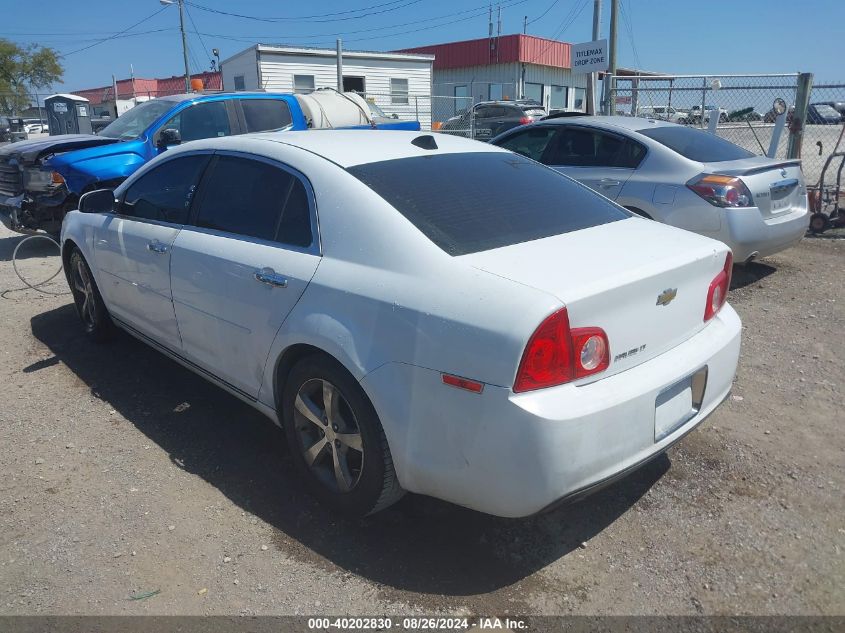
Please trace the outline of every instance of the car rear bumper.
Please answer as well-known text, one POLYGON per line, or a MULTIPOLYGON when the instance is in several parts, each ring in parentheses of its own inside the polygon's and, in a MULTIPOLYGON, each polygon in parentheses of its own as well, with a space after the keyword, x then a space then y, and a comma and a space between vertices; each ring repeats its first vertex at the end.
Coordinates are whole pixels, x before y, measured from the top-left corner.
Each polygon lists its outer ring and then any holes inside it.
POLYGON ((485 385, 483 393, 477 394, 443 385, 438 372, 404 364, 388 364, 365 376, 362 382, 382 420, 401 484, 408 490, 433 496, 491 514, 514 517, 531 515, 563 500, 579 498, 659 455, 703 421, 729 393, 737 365, 740 345, 740 319, 729 305, 707 327, 674 349, 628 370, 586 385, 568 385, 518 394, 507 388, 485 385), (698 409, 664 437, 655 438, 656 401, 668 388, 706 367, 707 377, 698 409))
POLYGON ((774 254, 792 246, 801 240, 808 228, 809 216, 806 206, 785 214, 764 220, 757 208, 724 210, 721 235, 715 236, 732 248, 735 262, 740 263, 756 258, 774 254))

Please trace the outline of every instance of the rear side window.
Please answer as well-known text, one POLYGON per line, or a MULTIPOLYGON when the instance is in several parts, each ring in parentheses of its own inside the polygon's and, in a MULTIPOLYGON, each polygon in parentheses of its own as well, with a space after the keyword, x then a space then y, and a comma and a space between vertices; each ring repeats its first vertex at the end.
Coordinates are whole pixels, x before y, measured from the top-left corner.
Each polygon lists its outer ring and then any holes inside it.
POLYGON ((192 155, 166 161, 143 175, 129 187, 121 203, 120 214, 143 220, 151 220, 182 224, 187 222, 192 198, 202 171, 209 159, 210 155, 192 155))
POLYGON ((239 157, 219 156, 211 166, 209 175, 204 181, 203 190, 196 221, 197 226, 245 236, 301 246, 308 246, 312 243, 310 209, 304 187, 297 177, 285 170, 264 162, 239 157))
POLYGON ((587 128, 572 126, 562 128, 549 144, 541 160, 544 164, 559 166, 587 167, 591 166, 636 168, 646 153, 642 145, 618 136, 587 128))
POLYGON ((256 132, 280 129, 289 126, 292 122, 289 106, 285 101, 278 99, 242 99, 240 102, 243 110, 246 126, 248 132, 256 132))
POLYGON ((753 157, 754 154, 715 135, 692 128, 683 126, 666 126, 640 130, 639 133, 656 141, 690 160, 702 162, 718 162, 736 160, 753 157))
POLYGON ((536 126, 538 127, 529 127, 519 132, 512 134, 502 141, 495 143, 501 147, 522 155, 537 161, 541 161, 543 156, 550 141, 557 131, 552 127, 536 126))
POLYGON ((348 171, 380 195, 441 249, 453 256, 463 255, 562 234, 627 218, 628 214, 603 197, 567 177, 516 154, 495 152, 440 154, 370 163, 351 167, 348 171))

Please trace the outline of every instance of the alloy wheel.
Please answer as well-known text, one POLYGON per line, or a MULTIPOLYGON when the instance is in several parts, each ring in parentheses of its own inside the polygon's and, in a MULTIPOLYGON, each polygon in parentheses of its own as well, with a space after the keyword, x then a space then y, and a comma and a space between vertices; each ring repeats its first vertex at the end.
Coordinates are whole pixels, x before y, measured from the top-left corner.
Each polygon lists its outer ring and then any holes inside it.
POLYGON ((96 325, 94 288, 86 266, 81 257, 76 257, 72 277, 74 289, 77 293, 77 302, 81 301, 80 308, 80 315, 87 326, 92 327, 96 325))
POLYGON ((364 457, 360 428, 349 404, 336 386, 324 379, 315 378, 305 382, 298 390, 294 403, 294 416, 296 433, 300 450, 307 466, 322 484, 336 493, 347 493, 354 489, 361 477, 364 457))

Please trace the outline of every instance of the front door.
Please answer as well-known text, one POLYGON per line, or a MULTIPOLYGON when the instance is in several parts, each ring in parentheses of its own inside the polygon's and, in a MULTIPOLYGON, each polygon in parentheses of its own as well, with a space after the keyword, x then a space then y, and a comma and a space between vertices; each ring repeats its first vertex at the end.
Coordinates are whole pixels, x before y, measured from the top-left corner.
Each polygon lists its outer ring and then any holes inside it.
POLYGON ((173 242, 187 219, 195 187, 210 154, 176 158, 162 163, 130 184, 121 198, 115 213, 107 215, 97 230, 95 245, 95 259, 104 298, 110 311, 115 317, 164 345, 179 350, 181 343, 173 307, 170 286, 170 259, 173 242))
POLYGON ((257 398, 270 347, 281 325, 308 285, 320 260, 313 195, 307 182, 301 175, 275 162, 229 153, 219 153, 213 160, 201 185, 192 223, 179 233, 173 245, 171 271, 174 306, 182 338, 185 357, 251 398, 257 398))

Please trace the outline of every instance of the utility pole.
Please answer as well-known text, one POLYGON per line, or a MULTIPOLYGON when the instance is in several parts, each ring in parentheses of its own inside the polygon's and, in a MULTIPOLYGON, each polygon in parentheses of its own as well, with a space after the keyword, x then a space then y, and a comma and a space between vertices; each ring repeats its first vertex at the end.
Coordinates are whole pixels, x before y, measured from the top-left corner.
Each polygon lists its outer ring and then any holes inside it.
POLYGON ((617 34, 618 18, 619 0, 611 0, 610 32, 609 41, 609 66, 608 70, 609 78, 609 84, 606 89, 605 114, 610 115, 614 114, 617 62, 617 34))
POLYGON ((524 18, 523 34, 527 34, 527 28, 528 18, 527 14, 524 18))
POLYGON ((190 73, 188 61, 188 49, 186 33, 184 23, 184 0, 159 0, 160 4, 165 5, 172 5, 175 1, 178 5, 179 9, 180 28, 182 42, 185 79, 185 91, 186 93, 190 92, 190 73))
MULTIPOLYGON (((596 114, 597 108, 597 83, 598 73, 594 72, 589 75, 587 90, 587 113, 591 115, 596 114)), ((601 0, 594 0, 593 26, 592 31, 592 41, 600 40, 601 6, 601 0)))
POLYGON ((337 73, 337 88, 338 92, 344 92, 343 77, 342 47, 342 41, 339 37, 336 41, 337 73))

